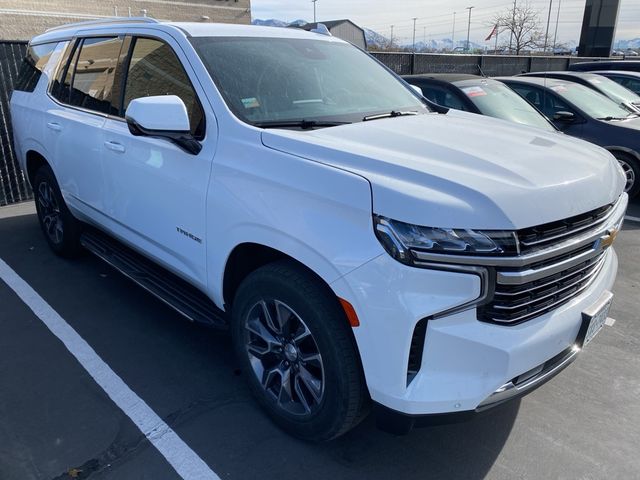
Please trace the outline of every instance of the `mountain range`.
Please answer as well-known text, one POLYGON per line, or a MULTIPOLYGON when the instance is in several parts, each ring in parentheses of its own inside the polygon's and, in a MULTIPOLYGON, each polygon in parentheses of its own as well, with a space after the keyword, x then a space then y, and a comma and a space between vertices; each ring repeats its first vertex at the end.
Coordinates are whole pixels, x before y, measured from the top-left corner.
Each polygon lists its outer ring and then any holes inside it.
MULTIPOLYGON (((442 38, 416 42, 416 50, 421 51, 434 51, 451 50, 456 47, 464 47, 466 42, 464 39, 456 40, 454 45, 451 38, 442 38)), ((368 46, 373 49, 387 47, 390 43, 388 37, 368 28, 363 28, 368 46)), ((255 25, 281 27, 287 27, 293 25, 300 26, 309 23, 301 18, 292 22, 287 22, 276 19, 254 19, 251 24, 255 25)), ((640 38, 628 40, 617 40, 614 47, 619 50, 633 49, 635 50, 640 49, 640 38)), ((470 47, 473 49, 493 48, 493 42, 486 42, 482 44, 470 42, 470 47)), ((398 47, 403 48, 411 47, 411 43, 394 42, 398 47)), ((577 41, 566 42, 566 46, 571 49, 575 48, 577 41)))

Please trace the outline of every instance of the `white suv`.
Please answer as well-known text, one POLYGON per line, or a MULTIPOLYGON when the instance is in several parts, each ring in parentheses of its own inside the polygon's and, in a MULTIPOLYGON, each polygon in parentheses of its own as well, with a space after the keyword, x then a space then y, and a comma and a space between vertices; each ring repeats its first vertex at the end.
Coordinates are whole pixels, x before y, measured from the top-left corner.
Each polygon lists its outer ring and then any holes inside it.
POLYGON ((382 426, 404 432, 419 420, 440 419, 440 414, 472 415, 535 388, 567 365, 604 324, 618 261, 611 246, 627 207, 623 175, 615 159, 602 148, 558 134, 441 108, 427 102, 398 77, 362 51, 329 35, 292 29, 224 25, 163 23, 148 19, 114 19, 55 28, 31 40, 21 82, 11 100, 16 152, 35 192, 38 215, 48 243, 56 253, 69 257, 84 246, 194 321, 230 328, 238 359, 256 398, 279 425, 301 438, 331 440, 353 427, 373 407, 382 426))

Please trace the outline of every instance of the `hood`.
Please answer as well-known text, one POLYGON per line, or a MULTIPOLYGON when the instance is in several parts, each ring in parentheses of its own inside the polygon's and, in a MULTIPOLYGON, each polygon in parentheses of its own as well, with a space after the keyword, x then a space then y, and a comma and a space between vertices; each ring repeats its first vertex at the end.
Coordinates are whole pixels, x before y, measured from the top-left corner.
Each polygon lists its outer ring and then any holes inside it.
POLYGON ((613 202, 623 192, 623 180, 617 163, 607 151, 588 143, 562 135, 483 116, 450 110, 448 114, 429 114, 384 119, 310 131, 266 130, 262 133, 263 144, 267 147, 349 171, 366 178, 371 183, 374 213, 409 223, 439 227, 489 229, 518 229, 537 225, 583 213, 613 202))

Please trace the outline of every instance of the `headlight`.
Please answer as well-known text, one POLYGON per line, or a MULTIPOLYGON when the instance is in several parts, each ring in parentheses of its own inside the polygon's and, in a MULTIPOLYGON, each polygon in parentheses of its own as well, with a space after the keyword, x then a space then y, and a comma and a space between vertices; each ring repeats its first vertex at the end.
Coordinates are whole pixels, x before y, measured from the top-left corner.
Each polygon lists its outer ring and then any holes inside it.
POLYGON ((414 251, 418 251, 436 254, 457 255, 492 256, 501 255, 517 255, 517 240, 514 232, 497 230, 478 230, 451 228, 438 228, 413 225, 375 215, 374 219, 376 236, 390 255, 402 263, 413 264, 415 259, 414 251))

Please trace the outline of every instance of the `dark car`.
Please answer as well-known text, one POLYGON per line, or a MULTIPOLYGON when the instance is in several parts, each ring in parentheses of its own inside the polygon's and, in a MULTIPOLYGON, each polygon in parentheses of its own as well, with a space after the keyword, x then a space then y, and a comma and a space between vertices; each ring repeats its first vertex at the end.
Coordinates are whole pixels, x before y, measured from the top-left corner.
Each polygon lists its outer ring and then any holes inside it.
POLYGON ((564 80, 575 82, 581 84, 599 92, 622 106, 631 112, 636 113, 640 113, 640 96, 610 79, 594 73, 588 72, 576 72, 555 71, 551 72, 534 72, 521 75, 524 76, 531 76, 564 80))
POLYGON ((604 76, 614 81, 637 94, 640 95, 640 72, 625 71, 615 70, 604 70, 602 71, 596 71, 592 72, 599 75, 604 76))
POLYGON ((629 112, 606 97, 585 86, 575 83, 561 80, 519 76, 498 78, 546 115, 560 130, 569 135, 584 139, 607 149, 619 160, 627 179, 625 189, 632 198, 640 192, 640 116, 629 112))
POLYGON ((557 130, 546 118, 542 113, 538 111, 502 83, 495 80, 473 75, 463 74, 422 74, 402 77, 410 84, 420 88, 424 97, 439 105, 450 108, 489 116, 532 126, 552 131, 557 130))
POLYGON ((569 71, 583 71, 606 70, 619 70, 640 72, 640 60, 615 60, 611 61, 595 61, 572 63, 569 67, 569 71))

